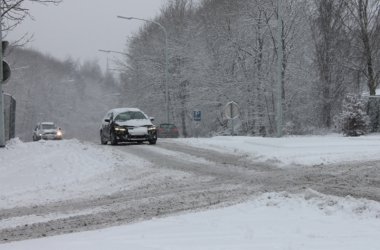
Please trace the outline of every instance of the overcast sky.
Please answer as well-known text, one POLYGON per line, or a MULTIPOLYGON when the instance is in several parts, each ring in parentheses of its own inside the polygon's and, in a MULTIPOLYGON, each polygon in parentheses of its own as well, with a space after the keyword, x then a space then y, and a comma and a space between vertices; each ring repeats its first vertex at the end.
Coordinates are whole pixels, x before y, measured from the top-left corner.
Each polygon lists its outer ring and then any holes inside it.
MULTIPOLYGON (((45 5, 29 3, 26 5, 29 9, 35 20, 26 20, 7 36, 7 40, 17 40, 27 32, 34 35, 33 41, 29 43, 27 47, 31 47, 60 59, 64 59, 70 56, 75 59, 86 60, 97 59, 104 70, 106 66, 107 54, 98 51, 99 49, 121 51, 125 49, 127 37, 137 32, 140 26, 144 25, 144 22, 135 20, 130 21, 122 19, 116 18, 117 15, 126 16, 132 16, 147 19, 152 19, 160 13, 160 9, 168 0, 163 0, 64 0, 60 5, 45 5)), ((110 61, 119 55, 114 54, 109 56, 110 61)))

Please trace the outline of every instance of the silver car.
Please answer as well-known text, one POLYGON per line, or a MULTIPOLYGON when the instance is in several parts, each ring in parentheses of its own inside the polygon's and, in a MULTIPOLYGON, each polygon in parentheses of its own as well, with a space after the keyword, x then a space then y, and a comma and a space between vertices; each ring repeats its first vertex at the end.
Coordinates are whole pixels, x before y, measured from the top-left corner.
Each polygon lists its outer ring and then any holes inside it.
POLYGON ((42 139, 47 140, 58 140, 63 139, 63 134, 62 130, 55 125, 55 123, 51 122, 40 122, 42 123, 38 123, 33 131, 33 141, 37 141, 42 139))

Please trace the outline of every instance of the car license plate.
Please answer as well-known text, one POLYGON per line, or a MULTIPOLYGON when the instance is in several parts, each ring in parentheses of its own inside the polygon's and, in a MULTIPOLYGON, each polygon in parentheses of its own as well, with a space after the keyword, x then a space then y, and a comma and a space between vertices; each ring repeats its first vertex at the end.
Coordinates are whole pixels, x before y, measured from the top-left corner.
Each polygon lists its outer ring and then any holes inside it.
POLYGON ((146 135, 147 133, 147 128, 145 127, 136 127, 138 128, 134 128, 131 130, 130 128, 129 133, 132 135, 146 135))

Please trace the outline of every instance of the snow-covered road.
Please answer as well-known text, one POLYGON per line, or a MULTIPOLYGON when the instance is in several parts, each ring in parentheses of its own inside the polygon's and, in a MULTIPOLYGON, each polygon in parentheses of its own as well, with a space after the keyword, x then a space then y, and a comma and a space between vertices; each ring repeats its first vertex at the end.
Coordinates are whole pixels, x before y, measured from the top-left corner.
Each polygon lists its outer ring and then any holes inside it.
MULTIPOLYGON (((332 212, 339 215, 343 207, 351 207, 343 210, 355 218, 361 214, 370 214, 371 230, 379 230, 380 207, 380 157, 375 152, 380 143, 380 136, 362 137, 354 140, 334 135, 329 137, 301 137, 287 138, 287 143, 277 138, 220 137, 207 139, 192 139, 162 140, 156 145, 138 145, 104 146, 72 140, 25 143, 15 140, 0 153, 0 243, 115 226, 181 213, 185 211, 200 211, 209 208, 220 208, 223 215, 223 207, 247 201, 261 211, 271 213, 257 200, 263 200, 268 192, 272 192, 273 205, 278 208, 288 208, 292 202, 292 209, 297 211, 306 206, 326 211, 318 220, 332 212), (335 195, 370 199, 375 201, 333 198, 335 195), (313 203, 307 201, 306 194, 313 194, 313 203), (278 198, 277 192, 284 192, 286 199, 278 198), (352 158, 352 152, 357 152, 356 157, 352 158), (344 145, 345 151, 337 145, 344 145), (315 191, 330 195, 325 196, 315 191)), ((373 246, 380 242, 372 238, 373 233, 366 232, 353 243, 367 239, 373 246)), ((24 249, 16 247, 26 245, 16 244, 0 244, 0 249, 24 249)), ((321 229, 304 236, 304 240, 313 235, 322 235, 325 241, 329 234, 323 234, 321 229)), ((273 223, 265 230, 278 230, 273 223)), ((187 249, 174 244, 171 249, 187 249)), ((298 230, 302 231, 306 224, 300 223, 298 230)), ((81 249, 67 246, 60 249, 81 249)), ((282 227, 291 222, 284 220, 282 227)), ((238 228, 248 226, 235 224, 238 228)), ((204 249, 199 245, 194 249, 204 249)), ((302 218, 295 216, 294 221, 302 218)), ((360 227, 354 230, 366 230, 360 227)), ((207 249, 216 249, 208 245, 207 249)), ((256 234, 265 233, 257 230, 256 234)), ((103 249, 93 247, 89 249, 103 249)))

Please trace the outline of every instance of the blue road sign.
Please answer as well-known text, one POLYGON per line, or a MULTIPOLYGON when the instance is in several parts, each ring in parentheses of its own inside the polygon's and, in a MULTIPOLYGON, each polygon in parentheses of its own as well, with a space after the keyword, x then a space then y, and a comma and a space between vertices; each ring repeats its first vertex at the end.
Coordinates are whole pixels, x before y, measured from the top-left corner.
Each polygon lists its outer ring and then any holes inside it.
POLYGON ((201 121, 201 111, 193 111, 193 117, 194 121, 201 121))

